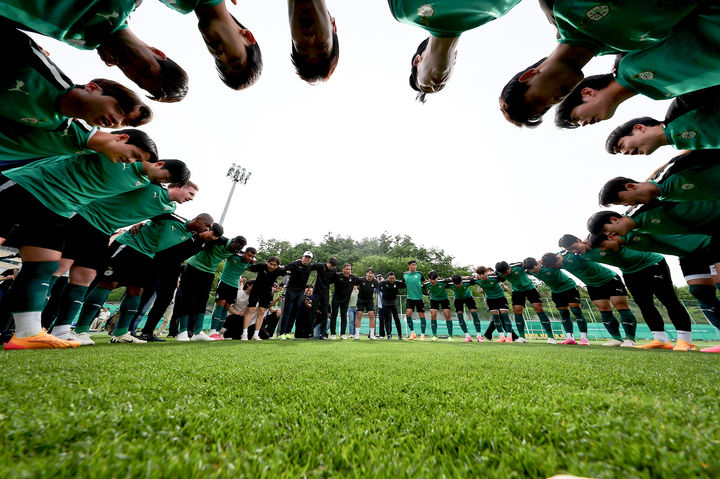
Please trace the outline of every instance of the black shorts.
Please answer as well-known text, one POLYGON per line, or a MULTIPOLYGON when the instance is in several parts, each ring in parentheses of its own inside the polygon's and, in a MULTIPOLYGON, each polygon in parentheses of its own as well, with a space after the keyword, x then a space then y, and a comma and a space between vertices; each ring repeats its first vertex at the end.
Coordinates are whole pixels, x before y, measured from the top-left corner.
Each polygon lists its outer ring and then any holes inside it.
POLYGON ((511 295, 512 305, 525 306, 526 300, 531 304, 542 303, 542 300, 537 290, 535 288, 525 291, 512 291, 511 295))
POLYGON ((358 297, 356 309, 359 312, 373 312, 374 310, 374 304, 373 299, 359 299, 358 297))
POLYGON ((619 275, 616 275, 613 279, 597 287, 591 286, 587 286, 587 290, 591 300, 593 301, 600 300, 606 300, 614 296, 627 296, 626 288, 619 275))
POLYGON ((73 265, 97 270, 100 274, 104 270, 108 263, 108 254, 110 235, 104 233, 93 226, 89 222, 79 215, 74 215, 70 220, 66 229, 66 239, 62 254, 63 258, 75 260, 73 265))
POLYGON ((449 299, 437 300, 430 299, 430 309, 433 310, 441 310, 450 309, 450 304, 449 299))
POLYGON ((152 258, 126 245, 115 242, 109 247, 109 257, 108 264, 103 273, 99 277, 100 281, 116 282, 120 285, 128 286, 147 287, 149 282, 155 277, 152 258))
POLYGON ((477 305, 473 297, 455 299, 454 302, 455 312, 463 312, 466 305, 469 310, 477 310, 477 305))
POLYGON ((489 311, 500 310, 504 309, 505 310, 509 310, 509 307, 507 299, 505 296, 498 298, 486 298, 486 303, 489 311))
POLYGON ((407 299, 406 304, 406 309, 416 311, 419 313, 423 313, 425 312, 424 307, 424 301, 421 299, 417 300, 413 299, 407 299))
POLYGON ((49 249, 55 251, 62 251, 64 245, 66 229, 69 220, 45 207, 35 196, 0 173, 0 237, 6 238, 5 246, 19 247, 24 246, 31 246, 49 249))
POLYGON ((264 292, 256 292, 254 288, 249 296, 248 307, 257 307, 267 309, 269 308, 272 301, 273 297, 272 291, 264 292))
POLYGON ((238 287, 233 287, 219 280, 216 291, 216 301, 225 301, 229 304, 233 304, 237 299, 238 291, 238 287))
POLYGON ((680 266, 684 277, 686 281, 695 279, 708 278, 712 277, 710 266, 717 262, 713 260, 710 255, 694 255, 691 256, 680 258, 680 266))
POLYGON ((572 288, 572 289, 565 291, 557 293, 551 293, 552 299, 557 308, 562 308, 567 307, 571 304, 580 304, 580 294, 577 288, 572 288))

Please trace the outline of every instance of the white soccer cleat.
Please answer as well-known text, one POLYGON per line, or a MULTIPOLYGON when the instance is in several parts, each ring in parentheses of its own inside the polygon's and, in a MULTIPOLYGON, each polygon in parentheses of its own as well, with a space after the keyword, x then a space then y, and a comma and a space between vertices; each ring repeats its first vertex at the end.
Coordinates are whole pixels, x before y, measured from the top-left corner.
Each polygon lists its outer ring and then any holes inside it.
POLYGON ((242 334, 241 339, 243 341, 248 341, 249 339, 247 334, 242 334))
POLYGON ((55 335, 54 336, 60 339, 68 341, 76 341, 80 342, 82 346, 96 345, 95 343, 90 337, 89 333, 84 333, 78 334, 73 331, 67 331, 67 332, 55 335))
POLYGON ((337 338, 338 337, 334 334, 333 333, 330 337, 331 340, 336 340, 337 338))
MULTIPOLYGON (((522 337, 518 337, 514 342, 519 343, 527 343, 527 339, 522 337)), ((511 341, 508 342, 512 342, 512 339, 511 341)))
POLYGON ((200 332, 195 334, 191 339, 191 341, 207 342, 208 341, 215 341, 215 340, 211 338, 203 331, 200 332))
POLYGON ((547 342, 549 344, 557 344, 557 342, 554 338, 550 337, 548 337, 547 342))
POLYGON ((620 345, 620 347, 624 347, 633 348, 636 346, 636 342, 632 340, 628 339, 625 339, 620 345))
POLYGON ((623 343, 622 341, 614 339, 602 344, 602 346, 611 347, 618 347, 622 345, 623 343))
POLYGON ((355 332, 357 333, 353 336, 353 339, 358 340, 360 339, 360 335, 359 332, 355 332))
POLYGON ((126 333, 120 336, 112 336, 109 343, 118 344, 146 344, 146 341, 140 339, 133 336, 128 333, 126 333))
POLYGON ((176 335, 176 341, 182 342, 186 342, 190 341, 187 331, 184 331, 176 335))

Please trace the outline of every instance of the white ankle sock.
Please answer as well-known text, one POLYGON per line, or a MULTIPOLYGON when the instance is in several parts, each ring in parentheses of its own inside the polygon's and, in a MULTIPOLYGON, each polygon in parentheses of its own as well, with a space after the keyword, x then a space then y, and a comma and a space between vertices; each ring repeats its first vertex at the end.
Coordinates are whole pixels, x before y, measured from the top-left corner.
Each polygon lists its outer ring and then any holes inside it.
POLYGON ((42 332, 41 317, 41 312, 38 311, 31 312, 13 313, 13 317, 15 322, 15 337, 22 338, 32 336, 42 332))
POLYGON ((248 332, 248 329, 243 329, 242 335, 245 336, 247 336, 248 332))
POLYGON ((59 325, 52 328, 52 334, 56 336, 70 331, 71 327, 71 325, 59 325))
POLYGON ((256 330, 253 335, 253 337, 259 337, 259 331, 256 330))
POLYGON ((652 334, 653 338, 656 340, 667 343, 669 341, 665 331, 653 331, 652 334))
POLYGON ((690 331, 677 331, 678 339, 679 340, 683 340, 689 343, 692 343, 692 335, 690 331))
POLYGON ((587 339, 587 334, 586 332, 582 332, 581 334, 581 338, 583 339, 587 339))

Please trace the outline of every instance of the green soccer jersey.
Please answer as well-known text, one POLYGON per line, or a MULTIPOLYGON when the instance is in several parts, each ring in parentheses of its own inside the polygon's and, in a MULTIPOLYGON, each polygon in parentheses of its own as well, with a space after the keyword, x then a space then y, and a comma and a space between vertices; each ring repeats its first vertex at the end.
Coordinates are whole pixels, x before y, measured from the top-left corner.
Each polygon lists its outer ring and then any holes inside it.
POLYGON ((520 2, 520 0, 443 0, 431 2, 424 0, 390 0, 389 5, 394 16, 399 22, 420 27, 437 37, 458 37, 464 32, 481 26, 504 15, 520 2))
POLYGON ((165 213, 174 213, 176 206, 170 199, 167 189, 155 184, 150 184, 142 188, 119 195, 104 199, 93 201, 76 212, 97 229, 111 236, 116 230, 165 213))
POLYGON ((676 118, 666 125, 665 130, 665 135, 669 143, 679 150, 713 149, 720 148, 720 97, 714 102, 709 104, 688 112, 676 118))
POLYGON ((93 153, 87 146, 89 139, 97 132, 96 128, 89 129, 76 122, 69 122, 67 128, 55 131, 27 126, 7 121, 0 121, 0 165, 5 166, 9 164, 21 162, 25 164, 29 160, 65 155, 81 155, 93 153))
POLYGON ((670 37, 646 49, 633 51, 624 56, 618 66, 616 80, 624 87, 632 91, 657 100, 670 98, 720 84, 720 57, 717 53, 720 48, 720 6, 707 2, 702 8, 703 13, 694 14, 675 31, 670 37))
POLYGON ((164 4, 170 8, 183 14, 187 14, 194 11, 197 7, 213 7, 223 2, 225 0, 159 0, 164 4))
POLYGON ((505 292, 500 284, 502 281, 498 276, 492 275, 488 275, 486 280, 479 279, 475 280, 475 284, 477 284, 483 291, 487 299, 496 299, 500 298, 505 297, 505 292))
POLYGON ((185 241, 192 237, 192 233, 188 230, 186 221, 175 215, 168 214, 155 218, 140 229, 139 233, 135 235, 128 232, 124 233, 116 238, 117 242, 128 246, 152 258, 158 252, 167 249, 185 241))
POLYGON ((127 18, 135 8, 136 0, 3 0, 0 4, 0 16, 6 17, 27 27, 38 33, 54 38, 77 48, 91 50, 95 49, 110 35, 127 27, 127 18))
POLYGON ((712 237, 704 235, 655 235, 637 231, 633 231, 622 237, 625 247, 639 251, 647 251, 676 256, 681 258, 693 255, 704 254, 712 254, 711 245, 712 237))
POLYGON ((55 157, 42 160, 3 172, 7 177, 31 193, 46 207, 57 214, 68 218, 84 206, 95 200, 114 196, 145 187, 151 182, 145 174, 142 162, 127 163, 114 163, 102 154, 92 154, 90 155, 55 157))
POLYGON ((659 181, 649 181, 660 188, 660 199, 670 201, 696 201, 720 199, 720 191, 717 186, 720 185, 720 162, 716 165, 702 166, 686 168, 659 181))
POLYGON ((594 287, 598 287, 617 277, 616 273, 609 269, 595 262, 587 260, 581 256, 567 252, 562 254, 563 260, 562 268, 569 272, 584 282, 587 286, 594 287))
POLYGON ((566 275, 561 269, 542 267, 538 273, 528 272, 528 274, 535 276, 549 287, 552 293, 560 293, 576 288, 576 284, 573 279, 566 275))
POLYGON ((207 273, 215 273, 219 264, 224 260, 234 255, 229 249, 229 246, 232 240, 224 237, 221 237, 212 247, 204 249, 188 260, 188 264, 198 269, 207 273))
POLYGON ((662 255, 657 253, 636 251, 626 248, 622 248, 618 251, 606 251, 599 249, 592 249, 582 255, 582 258, 599 263, 615 266, 619 268, 623 274, 630 274, 635 273, 660 262, 664 259, 662 255))
POLYGON ((403 273, 403 280, 406 285, 407 294, 407 298, 413 300, 423 300, 422 283, 424 278, 422 273, 418 271, 412 273, 408 271, 403 273))
POLYGON ((514 263, 510 265, 511 269, 510 273, 506 276, 500 273, 496 273, 498 277, 506 279, 511 285, 513 291, 527 291, 534 289, 534 285, 522 267, 519 263, 514 263))
POLYGON ((472 297, 472 292, 470 288, 473 284, 477 284, 477 280, 463 280, 460 285, 456 285, 453 283, 448 283, 446 287, 452 291, 455 299, 464 299, 472 297))
POLYGON ((634 214, 630 215, 631 220, 635 221, 637 230, 660 235, 687 234, 712 234, 717 233, 720 222, 720 200, 700 200, 698 201, 686 201, 682 202, 666 201, 660 202, 658 206, 649 208, 643 208, 634 214))
POLYGON ((428 281, 423 284, 424 289, 429 292, 430 298, 431 300, 440 301, 447 300, 448 298, 446 288, 448 288, 448 284, 444 281, 439 281, 434 285, 428 281))
POLYGON ((624 52, 645 48, 670 36, 674 27, 686 17, 692 13, 703 0, 676 1, 661 0, 629 1, 620 1, 600 3, 596 0, 556 0, 552 6, 560 37, 558 42, 589 48, 600 54, 624 52))
POLYGON ((254 263, 243 261, 242 256, 237 254, 235 254, 228 257, 220 277, 220 281, 233 287, 238 287, 240 276, 254 263))

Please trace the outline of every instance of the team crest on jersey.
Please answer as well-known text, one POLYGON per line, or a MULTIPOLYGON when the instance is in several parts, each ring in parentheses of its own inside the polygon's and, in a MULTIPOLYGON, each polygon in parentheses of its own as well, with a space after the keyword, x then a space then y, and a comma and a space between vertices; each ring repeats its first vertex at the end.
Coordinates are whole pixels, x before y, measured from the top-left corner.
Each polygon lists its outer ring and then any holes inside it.
POLYGON ((661 223, 661 220, 657 218, 653 218, 652 220, 651 218, 651 223, 656 224, 657 224, 661 223))
POLYGON ((594 21, 598 21, 607 16, 610 10, 607 5, 598 5, 587 11, 585 15, 590 20, 594 21))
POLYGON ((689 130, 684 132, 683 132, 680 134, 681 138, 685 139, 689 139, 693 138, 697 136, 697 134, 695 131, 689 130))
POLYGON ((31 117, 27 117, 25 118, 21 118, 20 121, 26 123, 32 124, 36 124, 40 123, 40 120, 36 118, 31 117))
POLYGON ((689 190, 694 188, 696 186, 693 184, 686 183, 688 184, 684 184, 680 187, 684 190, 689 190))
POLYGON ((636 242, 641 241, 641 238, 639 237, 634 237, 633 240, 634 241, 636 242))
POLYGON ((84 46, 86 43, 86 41, 82 39, 66 38, 65 37, 64 42, 74 46, 84 46))
POLYGON ((654 72, 650 71, 645 71, 637 74, 637 78, 638 77, 643 80, 653 80, 655 76, 654 72))
POLYGON ((138 180, 135 184, 136 187, 139 186, 143 185, 142 184, 142 182, 138 180))
POLYGON ((113 271, 112 269, 108 269, 104 272, 104 276, 108 277, 113 275, 113 271))
POLYGON ((25 84, 22 80, 17 80, 16 82, 16 86, 7 90, 9 92, 17 92, 22 93, 26 95, 30 94, 22 89, 23 88, 25 84))
POLYGON ((417 12, 418 16, 425 18, 427 18, 433 16, 435 12, 434 13, 434 8, 429 4, 424 4, 420 6, 419 5, 417 12))

